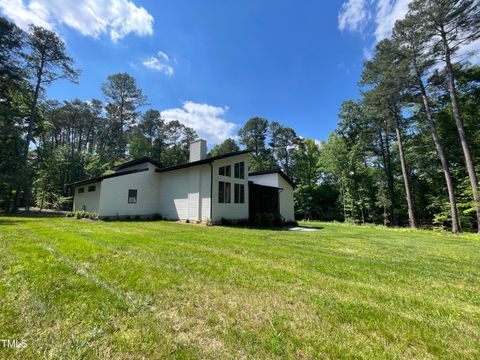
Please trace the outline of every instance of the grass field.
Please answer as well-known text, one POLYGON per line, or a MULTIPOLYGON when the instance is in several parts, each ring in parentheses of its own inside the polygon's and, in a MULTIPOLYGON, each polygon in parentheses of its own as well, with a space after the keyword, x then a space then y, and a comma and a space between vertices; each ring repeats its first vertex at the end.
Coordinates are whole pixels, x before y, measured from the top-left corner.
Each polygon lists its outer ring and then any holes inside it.
POLYGON ((0 358, 38 359, 43 358, 87 359, 182 358, 378 358, 384 359, 409 358, 480 358, 480 240, 473 236, 469 238, 423 231, 395 230, 315 222, 318 232, 300 232, 193 226, 166 222, 89 222, 56 218, 0 217, 0 339, 26 340, 27 346, 22 349, 0 347, 0 358))

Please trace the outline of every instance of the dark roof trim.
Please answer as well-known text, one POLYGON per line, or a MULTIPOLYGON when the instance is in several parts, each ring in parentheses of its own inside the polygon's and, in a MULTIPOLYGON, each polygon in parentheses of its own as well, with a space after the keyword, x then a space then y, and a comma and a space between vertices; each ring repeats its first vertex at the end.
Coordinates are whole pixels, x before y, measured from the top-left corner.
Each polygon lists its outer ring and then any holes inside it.
POLYGON ((276 189, 280 191, 284 190, 283 189, 282 187, 279 187, 267 185, 255 183, 254 181, 250 181, 248 182, 250 186, 260 187, 276 189))
POLYGON ((147 168, 143 168, 145 169, 138 169, 128 170, 123 172, 106 175, 95 178, 88 179, 72 183, 67 185, 68 186, 76 187, 90 184, 100 182, 105 179, 112 178, 125 175, 141 172, 148 171, 149 169, 147 168))
POLYGON ((211 157, 201 160, 197 161, 169 167, 154 170, 159 173, 163 172, 166 172, 190 167, 200 165, 211 163, 216 160, 224 159, 225 158, 232 157, 249 153, 252 151, 250 150, 245 150, 247 151, 242 151, 229 153, 213 157, 211 157))
POLYGON ((126 162, 116 166, 112 167, 112 170, 116 170, 116 171, 124 169, 133 166, 145 163, 150 163, 162 169, 163 165, 149 157, 145 156, 145 157, 140 158, 129 161, 126 162))
POLYGON ((263 175, 276 173, 282 176, 287 183, 289 183, 294 189, 295 187, 295 185, 293 181, 280 169, 272 169, 270 170, 261 171, 251 172, 250 171, 249 176, 263 175))

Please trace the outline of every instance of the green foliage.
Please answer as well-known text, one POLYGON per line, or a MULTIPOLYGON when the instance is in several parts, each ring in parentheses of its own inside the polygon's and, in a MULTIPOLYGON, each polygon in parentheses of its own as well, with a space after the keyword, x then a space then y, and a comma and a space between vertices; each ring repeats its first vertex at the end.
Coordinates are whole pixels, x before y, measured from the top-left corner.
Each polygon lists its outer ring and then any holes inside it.
POLYGON ((240 148, 234 139, 230 138, 228 138, 223 142, 219 144, 215 145, 209 153, 208 156, 211 157, 217 156, 229 153, 240 151, 240 148))

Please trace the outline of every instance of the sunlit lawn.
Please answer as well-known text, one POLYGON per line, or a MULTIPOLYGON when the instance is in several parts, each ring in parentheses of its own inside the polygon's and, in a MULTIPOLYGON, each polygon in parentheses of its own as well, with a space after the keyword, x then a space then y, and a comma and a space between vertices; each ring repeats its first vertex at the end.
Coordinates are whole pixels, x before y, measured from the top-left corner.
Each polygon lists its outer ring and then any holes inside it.
POLYGON ((0 217, 0 339, 26 340, 28 347, 20 349, 0 347, 0 358, 38 359, 43 358, 87 359, 150 358, 426 358, 480 358, 480 240, 474 236, 462 237, 423 231, 406 231, 315 222, 318 232, 298 232, 197 226, 163 222, 90 222, 60 218, 0 217))

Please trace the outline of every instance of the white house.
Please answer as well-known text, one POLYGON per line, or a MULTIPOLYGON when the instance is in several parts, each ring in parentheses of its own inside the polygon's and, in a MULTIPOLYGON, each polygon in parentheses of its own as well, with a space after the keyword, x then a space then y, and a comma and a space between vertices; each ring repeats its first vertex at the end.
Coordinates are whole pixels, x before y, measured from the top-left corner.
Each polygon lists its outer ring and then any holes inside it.
POLYGON ((165 167, 149 158, 143 158, 127 162, 114 168, 115 173, 96 178, 80 181, 72 184, 74 191, 73 211, 80 210, 98 213, 100 217, 149 216, 159 213, 164 219, 179 220, 203 221, 210 219, 214 222, 218 222, 223 218, 233 220, 245 220, 253 216, 254 212, 277 212, 287 221, 294 221, 293 182, 279 170, 248 173, 248 159, 249 151, 241 151, 208 158, 206 140, 197 140, 190 145, 190 158, 188 163, 170 167, 165 167))

